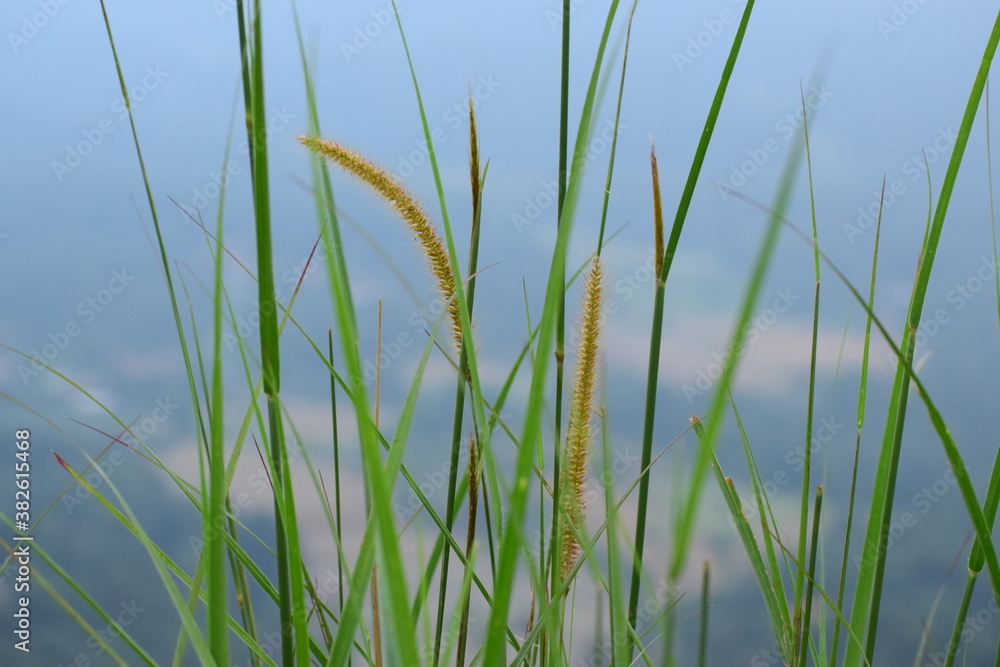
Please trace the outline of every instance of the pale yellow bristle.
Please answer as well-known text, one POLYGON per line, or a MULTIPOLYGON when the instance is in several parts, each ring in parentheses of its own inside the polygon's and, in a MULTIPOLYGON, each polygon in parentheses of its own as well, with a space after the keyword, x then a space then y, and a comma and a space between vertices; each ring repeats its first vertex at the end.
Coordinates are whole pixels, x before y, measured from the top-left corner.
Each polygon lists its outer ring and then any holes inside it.
POLYGON ((576 535, 583 526, 587 468, 591 437, 591 425, 594 409, 593 405, 596 382, 602 300, 603 279, 600 261, 596 257, 592 264, 585 287, 585 294, 581 318, 579 355, 573 391, 563 459, 563 472, 561 476, 561 501, 566 518, 563 525, 561 547, 561 566, 563 577, 573 568, 580 553, 580 547, 576 535))
POLYGON ((443 241, 414 197, 386 171, 358 153, 336 142, 313 137, 301 136, 299 141, 311 150, 334 162, 353 176, 373 189, 391 205, 415 234, 415 238, 424 253, 443 300, 448 306, 452 332, 456 345, 460 345, 462 338, 459 308, 456 299, 451 263, 443 241))

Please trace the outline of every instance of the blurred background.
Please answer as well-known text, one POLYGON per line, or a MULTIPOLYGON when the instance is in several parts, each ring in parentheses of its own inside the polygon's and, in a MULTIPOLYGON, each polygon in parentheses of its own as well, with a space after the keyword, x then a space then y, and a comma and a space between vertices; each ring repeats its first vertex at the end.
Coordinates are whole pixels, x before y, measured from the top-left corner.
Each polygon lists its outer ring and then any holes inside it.
MULTIPOLYGON (((109 444, 96 429, 118 434, 112 411, 176 472, 196 484, 198 464, 190 397, 129 122, 98 3, 63 0, 11 0, 0 9, 3 104, 0 115, 4 214, 0 219, 0 342, 55 367, 69 383, 10 350, 0 350, 1 427, 8 443, 17 428, 32 429, 33 514, 53 505, 34 531, 37 542, 162 663, 173 655, 176 618, 143 548, 58 465, 50 449, 81 470, 109 444)), ((656 441, 658 452, 707 409, 767 216, 744 199, 773 203, 779 176, 808 120, 817 229, 822 249, 866 293, 880 192, 886 186, 875 308, 894 336, 900 337, 930 202, 935 201, 996 10, 995 3, 867 0, 823 3, 758 2, 704 167, 669 283, 656 441)), ((555 234, 561 3, 553 0, 477 4, 398 2, 435 145, 450 214, 463 259, 469 223, 467 98, 475 100, 482 159, 488 159, 476 323, 486 387, 498 389, 527 338, 524 303, 537 314, 555 234)), ((174 277, 184 283, 204 341, 210 333, 211 253, 191 215, 213 224, 223 206, 226 246, 249 267, 255 254, 234 0, 188 3, 111 2, 107 8, 174 277)), ((695 3, 639 3, 632 29, 608 218, 607 285, 603 384, 612 442, 624 470, 615 486, 623 492, 639 473, 641 413, 653 295, 650 141, 656 145, 667 223, 671 221, 745 2, 715 0, 695 3)), ((276 279, 281 299, 291 296, 318 234, 307 153, 295 139, 309 127, 294 10, 297 14, 325 135, 352 146, 400 176, 439 222, 440 209, 400 34, 386 0, 334 3, 264 2, 264 36, 276 279)), ((786 229, 756 312, 734 394, 786 538, 795 541, 802 451, 808 438, 816 450, 815 478, 826 487, 827 586, 835 592, 855 438, 865 314, 830 269, 823 266, 815 429, 805 432, 814 282, 811 247, 786 229)), ((994 457, 1000 352, 985 109, 981 107, 949 211, 918 337, 918 368, 958 443, 981 495, 994 457)), ((914 656, 926 627, 932 651, 944 646, 963 581, 970 523, 924 408, 912 400, 894 512, 899 514, 888 562, 879 654, 914 656)), ((382 423, 391 428, 427 339, 423 328, 435 289, 406 230, 382 203, 340 174, 334 174, 367 364, 382 369, 382 423), (378 300, 383 308, 382 349, 375 345, 378 300)), ((711 664, 771 664, 772 637, 758 590, 717 491, 708 487, 679 614, 678 658, 694 655, 699 607, 696 583, 704 559, 712 561, 711 664)), ((118 445, 102 456, 105 471, 151 534, 189 572, 197 560, 200 519, 166 474, 118 445)), ((49 568, 37 560, 32 655, 14 654, 5 621, 0 663, 33 665, 112 664, 41 585, 51 583, 112 643, 116 633, 49 568)), ((612 32, 572 242, 571 267, 582 266, 596 246, 629 7, 622 6, 612 32)), ((320 470, 332 466, 328 377, 302 332, 288 328, 283 335, 283 396, 303 445, 320 470)), ((455 371, 438 357, 429 368, 406 463, 433 488, 448 457, 450 434, 437 406, 451 407, 455 371)), ((236 336, 256 344, 256 284, 235 261, 225 271, 239 328, 226 334, 227 414, 235 434, 248 400, 236 336)), ((893 369, 887 344, 873 344, 868 413, 861 444, 859 504, 867 507, 893 369)), ((570 130, 574 134, 608 6, 595 0, 574 0, 570 130)), ((303 331, 324 347, 333 312, 320 256, 304 276, 294 312, 303 331)), ((240 518, 267 540, 272 506, 262 470, 251 455, 233 488, 247 497, 240 518)), ((318 526, 305 551, 334 596, 332 542, 305 477, 303 515, 318 526)), ((694 446, 687 434, 656 465, 651 504, 668 507, 694 446)), ((971 607, 978 620, 969 645, 969 665, 994 653, 1000 613, 982 586, 971 607)), ((574 659, 601 665, 601 642, 581 585, 574 659)), ((671 554, 666 521, 650 528, 646 596, 657 607, 657 567, 671 554)), ((742 492, 750 482, 731 423, 718 454, 742 492)), ((363 493, 349 419, 344 420, 345 495, 363 493)), ((803 161, 788 218, 809 231, 810 191, 803 161)), ((14 449, 0 450, 0 490, 12 506, 14 449)), ((357 502, 345 520, 348 550, 357 546, 362 519, 357 502)), ((402 539, 415 550, 433 529, 420 517, 402 539)), ((15 604, 9 568, 0 587, 0 609, 15 604)), ((408 489, 397 488, 400 525, 411 518, 408 489)), ((504 417, 519 426, 522 404, 514 400, 504 417)), ((574 286, 567 299, 571 314, 580 300, 574 286)))

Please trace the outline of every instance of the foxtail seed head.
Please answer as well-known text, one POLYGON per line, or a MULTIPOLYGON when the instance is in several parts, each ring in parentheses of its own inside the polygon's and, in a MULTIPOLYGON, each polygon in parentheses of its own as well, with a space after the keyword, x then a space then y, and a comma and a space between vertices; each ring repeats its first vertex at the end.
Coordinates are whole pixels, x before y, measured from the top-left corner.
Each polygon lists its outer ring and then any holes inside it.
POLYGON ((387 201, 399 214, 412 231, 425 256, 436 281, 443 300, 448 306, 453 336, 457 346, 461 345, 462 331, 458 305, 455 296, 455 288, 450 260, 442 240, 413 196, 399 183, 383 169, 360 155, 336 142, 301 135, 300 142, 314 152, 332 161, 356 178, 370 187, 387 201))
POLYGON ((665 250, 664 237, 664 226, 657 160, 655 150, 655 146, 651 140, 651 153, 650 153, 653 194, 654 216, 655 268, 657 282, 661 279, 660 275, 662 270, 665 250))
POLYGON ((581 323, 581 333, 578 364, 575 378, 563 459, 564 465, 561 483, 561 501, 566 519, 563 525, 561 544, 561 565, 563 578, 573 568, 580 554, 580 546, 576 536, 583 527, 585 488, 593 411, 593 399, 596 381, 603 280, 600 258, 595 258, 591 266, 586 284, 581 323))

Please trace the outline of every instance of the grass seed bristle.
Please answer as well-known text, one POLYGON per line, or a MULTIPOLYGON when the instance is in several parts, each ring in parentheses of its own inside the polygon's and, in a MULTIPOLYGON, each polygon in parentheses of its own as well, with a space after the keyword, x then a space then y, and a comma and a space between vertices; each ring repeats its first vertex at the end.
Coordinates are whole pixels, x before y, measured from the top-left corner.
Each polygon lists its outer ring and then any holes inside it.
POLYGON ((583 524, 584 512, 585 488, 593 411, 593 398, 596 382, 603 276, 599 258, 595 258, 591 266, 586 285, 581 321, 581 333, 578 364, 575 380, 565 447, 561 502, 567 519, 562 531, 561 556, 562 573, 564 577, 574 566, 580 554, 580 546, 576 536, 583 524))
POLYGON ((415 239, 424 253, 436 281, 443 300, 448 306, 453 336, 457 347, 461 345, 462 331, 458 305, 455 298, 455 291, 451 263, 443 241, 436 229, 429 221, 428 217, 412 195, 386 171, 368 159, 336 142, 302 135, 299 142, 316 153, 332 161, 356 178, 373 189, 391 205, 415 234, 415 239))

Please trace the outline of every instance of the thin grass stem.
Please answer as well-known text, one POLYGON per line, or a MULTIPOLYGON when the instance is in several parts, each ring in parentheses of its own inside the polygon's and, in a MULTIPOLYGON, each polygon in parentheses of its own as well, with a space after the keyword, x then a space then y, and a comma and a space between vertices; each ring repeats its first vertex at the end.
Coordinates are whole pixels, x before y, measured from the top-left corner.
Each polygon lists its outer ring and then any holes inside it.
MULTIPOLYGON (((655 421, 656 403, 663 325, 664 301, 664 289, 680 237, 707 152, 738 57, 754 6, 754 0, 748 0, 738 27, 698 144, 662 259, 655 291, 652 329, 650 343, 643 424, 643 434, 640 467, 645 470, 650 464, 655 421)), ((638 500, 633 563, 629 602, 629 623, 634 629, 637 617, 641 576, 643 565, 649 492, 649 476, 644 476, 640 482, 638 500)))
MULTIPOLYGON (((907 317, 907 324, 900 347, 903 351, 896 373, 879 461, 865 541, 865 556, 862 560, 852 612, 852 624, 856 634, 865 637, 864 658, 871 664, 874 653, 885 568, 886 546, 895 490, 910 383, 916 331, 919 326, 930 278, 950 201, 1000 37, 1000 13, 999 11, 985 48, 981 64, 972 87, 938 199, 922 250, 907 317)), ((845 658, 847 666, 852 667, 861 664, 861 654, 850 644, 845 658)), ((965 499, 970 512, 979 506, 973 494, 965 499)), ((977 526, 977 532, 988 535, 987 526, 977 526)), ((957 450, 949 458, 955 463, 957 450)), ((982 522, 981 514, 973 520, 982 522)), ((946 451, 952 452, 946 442, 946 451)))

